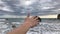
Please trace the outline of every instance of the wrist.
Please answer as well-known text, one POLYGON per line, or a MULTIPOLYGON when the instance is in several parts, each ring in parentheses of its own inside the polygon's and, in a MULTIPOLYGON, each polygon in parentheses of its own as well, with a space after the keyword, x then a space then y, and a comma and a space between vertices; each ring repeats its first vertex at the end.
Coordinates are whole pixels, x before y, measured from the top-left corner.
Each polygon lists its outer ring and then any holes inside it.
POLYGON ((28 23, 24 23, 23 25, 29 28, 31 28, 31 25, 28 23))

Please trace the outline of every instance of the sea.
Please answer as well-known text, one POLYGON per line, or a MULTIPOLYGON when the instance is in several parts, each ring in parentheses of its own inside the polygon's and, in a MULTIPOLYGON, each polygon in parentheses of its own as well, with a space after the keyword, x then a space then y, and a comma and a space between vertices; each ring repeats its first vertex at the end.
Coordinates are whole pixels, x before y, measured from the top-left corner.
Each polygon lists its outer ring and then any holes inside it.
MULTIPOLYGON (((41 22, 36 26, 32 28, 28 29, 30 30, 25 34, 60 34, 60 19, 54 18, 41 18, 41 22)), ((0 18, 0 34, 6 34, 14 29, 19 27, 23 24, 25 19, 23 18, 0 18), (9 20, 6 20, 7 19, 9 20)))

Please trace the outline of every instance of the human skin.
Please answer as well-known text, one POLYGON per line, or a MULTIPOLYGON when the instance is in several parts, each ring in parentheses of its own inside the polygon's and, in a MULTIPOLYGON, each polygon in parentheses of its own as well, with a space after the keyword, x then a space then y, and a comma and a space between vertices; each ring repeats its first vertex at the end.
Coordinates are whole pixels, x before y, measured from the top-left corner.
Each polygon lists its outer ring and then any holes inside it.
POLYGON ((39 21, 38 19, 37 21, 38 17, 34 16, 30 18, 30 17, 29 13, 24 22, 24 24, 23 24, 19 27, 13 30, 12 31, 7 33, 8 34, 26 34, 29 29, 37 25, 38 23, 39 25, 39 21), (35 17, 36 17, 36 18, 35 19, 35 17))

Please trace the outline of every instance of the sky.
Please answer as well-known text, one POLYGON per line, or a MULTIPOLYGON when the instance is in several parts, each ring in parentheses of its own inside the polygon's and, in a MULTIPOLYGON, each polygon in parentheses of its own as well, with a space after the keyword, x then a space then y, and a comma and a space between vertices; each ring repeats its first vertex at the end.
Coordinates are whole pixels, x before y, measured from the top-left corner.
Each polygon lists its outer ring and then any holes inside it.
POLYGON ((29 11, 31 15, 49 15, 56 14, 60 14, 60 0, 0 0, 0 16, 11 15, 20 16, 27 15, 27 14, 29 11))

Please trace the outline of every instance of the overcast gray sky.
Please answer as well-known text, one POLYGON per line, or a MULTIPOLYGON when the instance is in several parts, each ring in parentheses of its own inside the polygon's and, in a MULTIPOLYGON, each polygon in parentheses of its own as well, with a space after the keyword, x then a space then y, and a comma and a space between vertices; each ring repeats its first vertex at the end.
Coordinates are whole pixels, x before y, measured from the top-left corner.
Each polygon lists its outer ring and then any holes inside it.
POLYGON ((55 14, 59 14, 60 12, 60 0, 0 0, 0 16, 5 15, 18 15, 18 16, 22 15, 26 15, 28 12, 28 10, 31 14, 32 15, 42 15, 55 14))

